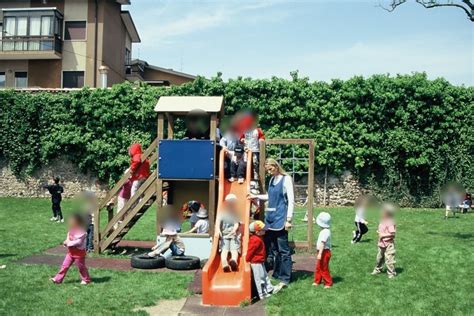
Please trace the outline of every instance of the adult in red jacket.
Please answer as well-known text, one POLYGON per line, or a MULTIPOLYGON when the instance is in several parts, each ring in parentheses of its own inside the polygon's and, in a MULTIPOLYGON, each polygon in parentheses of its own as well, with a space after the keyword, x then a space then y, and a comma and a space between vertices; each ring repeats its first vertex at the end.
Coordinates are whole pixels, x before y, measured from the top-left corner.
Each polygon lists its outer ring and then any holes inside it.
POLYGON ((150 175, 150 164, 148 159, 141 161, 142 152, 142 148, 139 143, 135 143, 130 146, 129 150, 129 154, 131 158, 130 165, 130 180, 132 181, 131 196, 133 196, 137 192, 140 187, 150 175))

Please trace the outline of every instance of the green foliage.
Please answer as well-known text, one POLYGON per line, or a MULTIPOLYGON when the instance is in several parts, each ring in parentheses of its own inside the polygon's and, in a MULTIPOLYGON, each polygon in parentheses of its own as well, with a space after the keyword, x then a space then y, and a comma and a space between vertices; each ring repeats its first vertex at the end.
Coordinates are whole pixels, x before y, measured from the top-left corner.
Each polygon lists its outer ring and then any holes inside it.
MULTIPOLYGON (((336 174, 349 169, 383 197, 401 201, 406 205, 437 205, 439 189, 447 181, 458 181, 470 190, 474 189, 474 175, 472 171, 474 129, 470 120, 474 111, 474 87, 452 86, 444 79, 428 80, 424 73, 396 76, 376 75, 369 78, 355 77, 346 81, 312 82, 307 78, 299 78, 296 71, 290 80, 276 78, 257 80, 249 78, 238 78, 224 82, 219 74, 210 80, 199 78, 192 83, 168 88, 157 88, 144 85, 136 86, 127 83, 114 86, 111 90, 89 89, 67 93, 20 93, 8 90, 0 90, 0 156, 8 161, 13 171, 19 175, 28 174, 56 157, 65 156, 81 168, 96 173, 101 179, 113 183, 128 165, 127 148, 133 141, 139 141, 146 146, 156 137, 156 115, 152 109, 160 95, 224 95, 227 116, 245 108, 254 109, 260 116, 260 124, 268 138, 311 138, 316 140, 315 157, 317 172, 327 170, 336 174)), ((307 153, 301 148, 296 152, 299 157, 307 153)))

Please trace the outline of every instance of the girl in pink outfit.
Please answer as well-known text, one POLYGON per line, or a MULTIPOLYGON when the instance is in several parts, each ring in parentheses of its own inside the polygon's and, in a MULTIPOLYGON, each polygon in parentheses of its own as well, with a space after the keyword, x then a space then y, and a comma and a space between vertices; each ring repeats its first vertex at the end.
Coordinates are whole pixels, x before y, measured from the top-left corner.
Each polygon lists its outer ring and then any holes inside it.
POLYGON ((80 214, 73 214, 68 221, 69 229, 66 240, 62 243, 68 250, 60 270, 55 277, 50 279, 53 283, 60 284, 66 275, 68 270, 72 265, 75 262, 79 270, 81 278, 81 284, 85 285, 90 283, 90 279, 88 270, 85 264, 86 250, 86 240, 87 234, 83 227, 84 225, 84 220, 80 214))

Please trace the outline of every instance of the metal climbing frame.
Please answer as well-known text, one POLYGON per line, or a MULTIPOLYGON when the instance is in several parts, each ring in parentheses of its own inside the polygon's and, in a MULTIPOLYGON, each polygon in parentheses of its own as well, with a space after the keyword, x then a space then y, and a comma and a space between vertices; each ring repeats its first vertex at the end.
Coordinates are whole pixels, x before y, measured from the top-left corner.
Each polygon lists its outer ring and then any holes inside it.
POLYGON ((295 188, 302 187, 307 187, 308 190, 306 208, 307 206, 308 222, 305 224, 295 224, 294 220, 293 225, 295 230, 299 226, 307 226, 307 241, 294 241, 295 247, 300 248, 306 248, 309 250, 313 248, 314 241, 313 238, 313 226, 312 221, 313 215, 314 193, 314 153, 315 141, 312 139, 269 139, 260 142, 260 157, 259 174, 263 191, 266 191, 265 182, 265 177, 266 173, 265 168, 265 161, 267 157, 267 146, 271 146, 274 145, 278 147, 278 153, 276 157, 272 156, 281 163, 290 159, 292 170, 289 172, 294 182, 295 183, 295 175, 308 175, 308 184, 293 184, 295 188), (297 157, 295 154, 295 146, 308 146, 308 158, 297 157), (307 171, 296 171, 296 164, 300 161, 308 162, 308 166, 307 171), (283 157, 283 146, 291 146, 291 157, 283 157))

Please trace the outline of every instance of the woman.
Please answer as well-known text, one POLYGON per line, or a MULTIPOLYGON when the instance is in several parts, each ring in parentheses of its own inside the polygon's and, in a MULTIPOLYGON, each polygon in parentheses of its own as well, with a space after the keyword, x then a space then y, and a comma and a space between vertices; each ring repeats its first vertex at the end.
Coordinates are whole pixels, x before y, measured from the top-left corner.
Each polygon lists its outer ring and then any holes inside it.
POLYGON ((268 200, 268 206, 265 211, 265 226, 267 229, 265 236, 265 243, 267 256, 273 261, 273 277, 281 281, 274 289, 274 294, 289 284, 291 278, 292 264, 291 251, 288 241, 288 231, 291 227, 294 205, 294 195, 292 179, 285 172, 276 160, 270 158, 266 160, 265 168, 271 176, 267 194, 259 195, 248 194, 250 199, 257 198, 263 200, 268 200))

